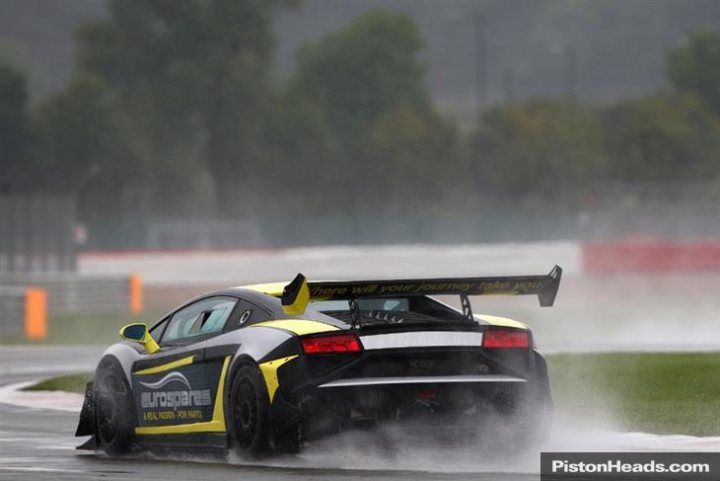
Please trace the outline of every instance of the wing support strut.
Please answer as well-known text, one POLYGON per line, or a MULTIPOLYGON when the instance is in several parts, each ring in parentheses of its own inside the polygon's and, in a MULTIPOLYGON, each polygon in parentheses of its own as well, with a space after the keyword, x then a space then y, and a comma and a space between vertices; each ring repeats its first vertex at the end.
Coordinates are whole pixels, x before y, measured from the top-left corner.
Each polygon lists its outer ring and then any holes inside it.
POLYGON ((467 295, 461 293, 460 297, 463 315, 465 316, 468 321, 472 322, 476 322, 472 312, 472 309, 470 301, 467 295))

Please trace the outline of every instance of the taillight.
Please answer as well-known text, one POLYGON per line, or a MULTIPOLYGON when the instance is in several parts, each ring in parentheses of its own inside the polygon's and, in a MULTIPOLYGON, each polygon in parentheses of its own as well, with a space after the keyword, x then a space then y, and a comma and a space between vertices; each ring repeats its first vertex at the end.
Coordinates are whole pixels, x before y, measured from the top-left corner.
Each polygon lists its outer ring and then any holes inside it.
POLYGON ((302 346, 305 354, 343 353, 361 352, 362 348, 360 341, 355 335, 333 335, 332 336, 312 337, 302 339, 302 346))
POLYGON ((529 337, 527 331, 509 330, 486 330, 483 335, 483 348, 529 348, 529 337))

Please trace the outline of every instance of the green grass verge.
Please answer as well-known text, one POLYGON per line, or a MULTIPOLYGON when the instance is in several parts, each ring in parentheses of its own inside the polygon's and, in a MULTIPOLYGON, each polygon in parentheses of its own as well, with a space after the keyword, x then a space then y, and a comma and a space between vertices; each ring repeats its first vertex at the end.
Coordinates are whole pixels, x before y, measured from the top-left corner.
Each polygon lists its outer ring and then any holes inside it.
POLYGON ((563 354, 547 356, 557 416, 579 419, 590 419, 608 415, 627 430, 660 433, 673 433, 695 435, 720 435, 720 352, 712 353, 613 353, 591 354, 563 354))
POLYGON ((82 374, 76 374, 57 377, 45 380, 31 386, 25 387, 24 391, 64 391, 81 393, 85 393, 86 384, 92 380, 93 375, 89 373, 82 374))

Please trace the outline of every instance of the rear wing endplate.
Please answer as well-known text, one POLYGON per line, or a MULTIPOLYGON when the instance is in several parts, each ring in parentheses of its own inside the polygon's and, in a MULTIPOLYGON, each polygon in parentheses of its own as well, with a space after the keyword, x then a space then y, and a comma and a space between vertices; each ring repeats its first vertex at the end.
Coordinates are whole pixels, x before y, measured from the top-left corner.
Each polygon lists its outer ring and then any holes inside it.
POLYGON ((556 265, 547 275, 491 277, 414 279, 400 280, 380 280, 307 282, 305 276, 298 274, 294 280, 284 288, 281 300, 283 308, 287 314, 295 315, 303 313, 309 300, 352 300, 366 298, 435 295, 459 295, 464 297, 482 295, 537 295, 541 307, 552 306, 556 297, 562 274, 562 268, 556 265))

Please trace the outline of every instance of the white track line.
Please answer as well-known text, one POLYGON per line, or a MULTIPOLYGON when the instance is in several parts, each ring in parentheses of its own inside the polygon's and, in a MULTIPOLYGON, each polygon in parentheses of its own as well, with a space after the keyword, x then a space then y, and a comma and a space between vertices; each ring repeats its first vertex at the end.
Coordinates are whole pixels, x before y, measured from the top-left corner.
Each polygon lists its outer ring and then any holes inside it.
POLYGON ((80 394, 61 391, 23 391, 22 389, 37 383, 39 381, 31 381, 12 384, 0 387, 0 403, 23 407, 39 409, 47 409, 79 413, 82 407, 84 396, 80 394))

